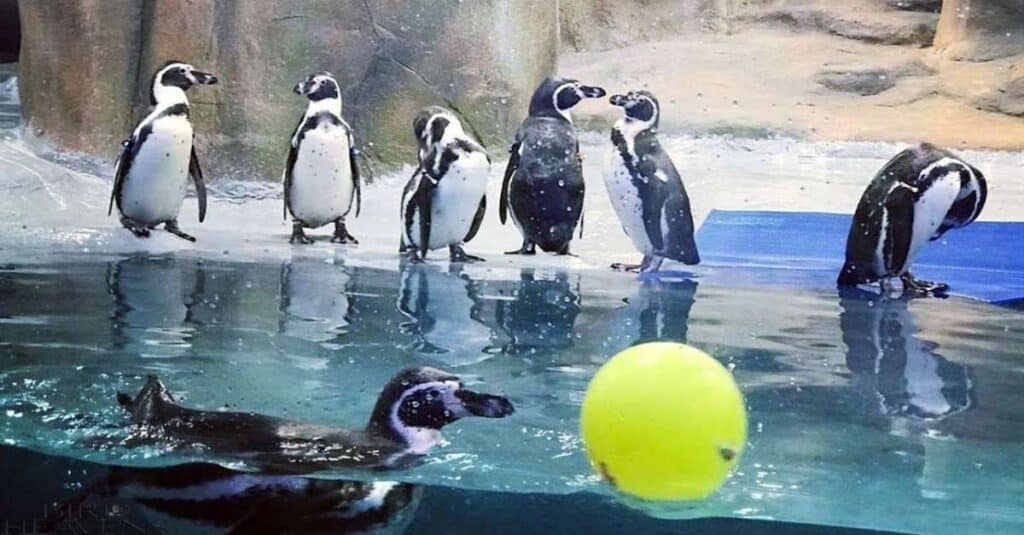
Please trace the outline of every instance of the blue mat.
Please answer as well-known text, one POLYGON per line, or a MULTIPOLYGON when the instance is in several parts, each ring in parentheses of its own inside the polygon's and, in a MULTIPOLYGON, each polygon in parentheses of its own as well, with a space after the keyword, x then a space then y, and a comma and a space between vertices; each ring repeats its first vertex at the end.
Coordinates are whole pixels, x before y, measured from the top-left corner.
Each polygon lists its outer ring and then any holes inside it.
MULTIPOLYGON (((850 215, 800 212, 716 211, 711 212, 696 236, 704 264, 719 269, 715 277, 726 276, 733 282, 806 286, 817 288, 834 288, 836 276, 844 261, 846 239, 851 219, 850 215)), ((914 264, 914 274, 920 278, 950 283, 952 294, 999 304, 1014 304, 1024 300, 1024 223, 998 222, 977 222, 965 228, 950 231, 940 240, 929 244, 914 264)))

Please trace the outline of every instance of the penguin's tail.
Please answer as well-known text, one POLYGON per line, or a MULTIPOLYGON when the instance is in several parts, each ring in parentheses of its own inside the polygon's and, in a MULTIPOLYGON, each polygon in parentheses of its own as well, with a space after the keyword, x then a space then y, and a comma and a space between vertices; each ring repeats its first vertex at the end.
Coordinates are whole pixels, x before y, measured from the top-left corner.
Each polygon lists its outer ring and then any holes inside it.
POLYGON ((135 397, 123 392, 118 392, 116 397, 117 401, 130 415, 133 423, 156 423, 164 416, 166 407, 175 406, 176 403, 164 384, 160 381, 156 375, 148 375, 145 384, 135 397))

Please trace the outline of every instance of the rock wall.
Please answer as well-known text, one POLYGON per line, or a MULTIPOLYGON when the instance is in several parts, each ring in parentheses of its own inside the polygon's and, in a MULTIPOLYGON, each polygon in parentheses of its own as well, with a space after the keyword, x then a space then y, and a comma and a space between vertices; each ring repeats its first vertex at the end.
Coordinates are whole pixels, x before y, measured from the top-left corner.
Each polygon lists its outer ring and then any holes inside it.
POLYGON ((934 43, 935 47, 947 58, 957 60, 984 61, 1024 53, 1024 3, 1020 0, 944 0, 940 19, 934 43))
MULTIPOLYGON (((612 49, 647 41, 652 41, 704 30, 727 30, 731 11, 740 0, 559 0, 562 45, 573 51, 595 51, 612 49)), ((765 0, 754 0, 759 3, 765 0)))
POLYGON ((275 179, 280 175, 290 134, 306 103, 290 90, 308 72, 327 69, 337 76, 343 92, 343 113, 356 130, 357 143, 377 161, 389 167, 415 161, 411 125, 412 114, 424 105, 439 104, 454 108, 495 155, 500 155, 526 110, 530 93, 540 80, 554 72, 557 56, 557 5, 547 0, 336 0, 255 0, 232 2, 209 0, 82 0, 76 3, 28 2, 22 6, 23 45, 20 86, 24 112, 30 131, 71 150, 113 156, 118 142, 148 110, 148 83, 155 67, 169 59, 182 59, 219 75, 221 85, 196 88, 190 93, 200 149, 210 175, 250 179, 275 179))

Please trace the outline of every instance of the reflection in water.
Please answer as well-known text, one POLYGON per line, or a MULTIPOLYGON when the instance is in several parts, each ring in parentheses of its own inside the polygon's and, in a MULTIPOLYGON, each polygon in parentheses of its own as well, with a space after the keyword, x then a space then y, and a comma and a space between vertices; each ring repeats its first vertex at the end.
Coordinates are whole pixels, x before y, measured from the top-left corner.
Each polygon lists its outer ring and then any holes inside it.
POLYGON ((288 335, 315 342, 327 342, 345 334, 350 322, 351 303, 348 295, 351 276, 344 267, 326 264, 321 260, 313 258, 298 258, 282 265, 281 272, 281 332, 288 335))
POLYGON ((913 314, 909 311, 907 300, 900 299, 890 300, 860 292, 841 296, 840 323, 843 341, 847 348, 847 368, 877 391, 883 414, 925 420, 941 419, 968 409, 972 405, 973 385, 970 368, 948 360, 937 353, 938 345, 915 337, 918 330, 913 314))
POLYGON ((59 512, 48 519, 49 528, 73 527, 69 513, 96 508, 96 501, 115 500, 131 504, 123 508, 102 507, 106 510, 129 512, 140 508, 149 527, 171 533, 402 533, 412 518, 422 496, 422 489, 414 485, 387 481, 370 482, 316 479, 294 476, 238 472, 213 464, 189 464, 163 468, 113 468, 59 508, 59 512))
POLYGON ((622 321, 625 326, 634 325, 632 335, 626 335, 632 340, 631 345, 654 341, 674 341, 683 343, 687 341, 688 322, 698 285, 696 281, 685 279, 680 280, 658 280, 646 282, 640 287, 637 294, 624 309, 635 323, 628 320, 622 321))
POLYGON ((571 285, 567 273, 559 272, 549 277, 541 277, 532 269, 522 269, 519 281, 504 281, 490 282, 480 292, 487 295, 478 301, 474 314, 493 329, 500 346, 490 348, 506 354, 543 353, 555 352, 572 347, 574 342, 574 326, 581 309, 579 284, 571 285))
POLYGON ((115 334, 115 347, 122 348, 144 357, 169 357, 183 355, 189 350, 194 329, 191 325, 193 308, 200 301, 205 285, 205 272, 200 264, 195 271, 194 278, 187 277, 175 257, 152 257, 138 256, 125 259, 108 265, 107 278, 108 291, 114 298, 113 326, 115 334))
POLYGON ((413 336, 413 348, 420 353, 445 355, 444 360, 449 365, 459 365, 477 362, 490 356, 484 351, 490 342, 491 335, 489 330, 476 320, 472 312, 478 295, 479 283, 468 276, 460 264, 450 264, 447 272, 438 271, 427 263, 409 263, 403 265, 397 307, 400 312, 410 320, 400 325, 401 332, 413 336))

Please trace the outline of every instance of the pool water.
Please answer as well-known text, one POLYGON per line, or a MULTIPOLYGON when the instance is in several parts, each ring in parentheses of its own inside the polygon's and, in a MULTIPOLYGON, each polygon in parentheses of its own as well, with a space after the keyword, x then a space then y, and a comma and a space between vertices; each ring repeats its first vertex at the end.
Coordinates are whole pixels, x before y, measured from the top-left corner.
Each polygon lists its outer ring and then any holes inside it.
MULTIPOLYGON (((656 517, 745 517, 928 533, 961 533, 973 529, 1012 533, 1024 525, 1019 497, 1024 490, 1024 394, 1019 387, 1024 376, 1024 313, 960 299, 902 301, 779 288, 744 288, 722 284, 725 276, 643 282, 621 274, 427 264, 396 270, 350 266, 303 256, 278 263, 228 261, 187 254, 126 256, 71 255, 49 262, 7 264, 0 269, 0 434, 7 445, 94 462, 139 467, 159 467, 190 461, 242 465, 199 448, 174 448, 172 444, 125 447, 125 416, 114 400, 117 390, 136 391, 145 374, 157 373, 186 406, 250 410, 305 421, 354 427, 363 426, 379 388, 397 369, 415 364, 446 368, 481 390, 503 393, 516 404, 517 414, 502 420, 464 420, 446 429, 447 442, 412 469, 386 473, 388 479, 459 489, 516 493, 612 495, 590 470, 579 442, 577 415, 586 382, 609 355, 638 342, 664 339, 688 342, 706 350, 731 367, 748 401, 750 444, 738 468, 714 498, 694 505, 632 505, 656 517)), ((338 469, 318 476, 373 480, 382 474, 338 469)))

